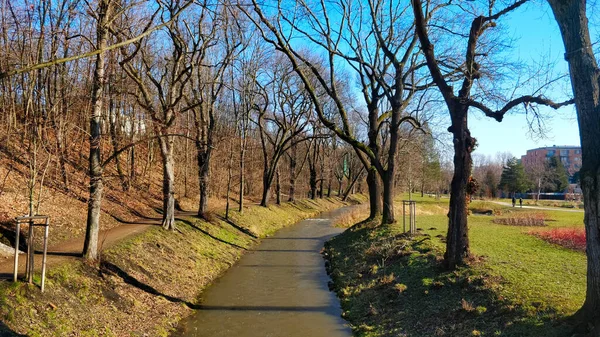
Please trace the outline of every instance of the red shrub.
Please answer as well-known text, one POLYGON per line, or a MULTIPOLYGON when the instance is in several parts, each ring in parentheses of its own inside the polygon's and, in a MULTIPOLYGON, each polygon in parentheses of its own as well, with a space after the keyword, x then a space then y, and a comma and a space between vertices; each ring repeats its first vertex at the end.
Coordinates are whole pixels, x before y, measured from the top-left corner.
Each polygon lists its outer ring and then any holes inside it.
POLYGON ((585 251, 586 245, 586 239, 585 230, 582 228, 557 228, 551 230, 545 231, 541 231, 531 232, 531 234, 536 236, 548 242, 552 243, 557 244, 566 248, 572 249, 580 251, 585 251))

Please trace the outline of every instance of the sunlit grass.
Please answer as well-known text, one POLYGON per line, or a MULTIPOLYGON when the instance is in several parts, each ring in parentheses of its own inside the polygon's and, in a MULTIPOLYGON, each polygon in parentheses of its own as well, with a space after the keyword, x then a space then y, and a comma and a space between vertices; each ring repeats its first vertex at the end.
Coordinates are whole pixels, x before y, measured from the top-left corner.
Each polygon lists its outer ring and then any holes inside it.
MULTIPOLYGON (((455 336, 466 336, 472 334, 510 336, 565 336, 565 326, 555 327, 557 321, 575 312, 583 302, 585 292, 586 266, 585 254, 549 243, 529 234, 531 227, 510 226, 493 223, 494 215, 469 215, 469 226, 471 249, 479 262, 458 273, 460 277, 483 277, 486 281, 482 289, 470 289, 456 288, 441 280, 450 276, 438 266, 445 247, 444 238, 447 231, 447 212, 449 199, 445 198, 422 197, 413 194, 412 199, 417 202, 417 227, 423 230, 417 240, 425 239, 420 248, 409 250, 410 254, 402 259, 390 258, 386 264, 384 274, 393 273, 395 281, 409 296, 404 295, 398 300, 390 295, 391 290, 378 284, 382 272, 381 261, 375 273, 365 271, 377 264, 370 260, 365 252, 373 244, 385 244, 402 230, 402 203, 397 203, 396 210, 398 223, 391 227, 380 228, 370 232, 348 232, 332 241, 332 248, 339 251, 332 264, 337 268, 333 275, 337 285, 348 295, 342 298, 344 309, 359 336, 395 336, 404 333, 408 336, 435 336, 444 333, 455 336), (473 310, 465 318, 461 312, 461 296, 473 303, 473 310), (476 314, 478 306, 488 307, 486 313, 476 314), (422 326, 423 322, 429 322, 429 327, 422 326)), ((583 228, 583 212, 566 212, 558 210, 543 210, 547 226, 535 230, 551 230, 555 228, 583 228)), ((508 207, 485 201, 473 201, 469 209, 489 210, 497 216, 517 216, 540 211, 508 207)), ((407 199, 407 195, 400 195, 397 200, 407 199)))

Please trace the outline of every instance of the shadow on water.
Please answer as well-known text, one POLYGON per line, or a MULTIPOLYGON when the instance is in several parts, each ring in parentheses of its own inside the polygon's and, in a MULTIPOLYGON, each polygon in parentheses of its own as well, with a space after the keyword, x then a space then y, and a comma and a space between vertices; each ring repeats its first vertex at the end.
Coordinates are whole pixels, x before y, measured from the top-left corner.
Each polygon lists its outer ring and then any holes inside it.
POLYGON ((259 252, 274 252, 293 253, 318 253, 318 251, 311 250, 293 249, 256 249, 252 251, 259 252))
POLYGON ((249 311, 247 312, 258 311, 263 312, 263 311, 286 312, 329 312, 328 307, 324 306, 315 306, 313 307, 309 306, 305 307, 297 306, 292 307, 280 306, 204 306, 200 305, 199 310, 208 311, 249 311))

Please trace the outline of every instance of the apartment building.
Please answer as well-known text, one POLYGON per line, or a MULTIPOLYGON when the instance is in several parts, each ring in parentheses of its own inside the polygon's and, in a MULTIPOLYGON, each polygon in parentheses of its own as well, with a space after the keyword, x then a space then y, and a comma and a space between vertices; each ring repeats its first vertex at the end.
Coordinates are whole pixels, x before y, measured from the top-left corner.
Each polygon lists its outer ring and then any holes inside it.
POLYGON ((554 156, 558 157, 565 167, 570 177, 580 170, 581 166, 581 147, 575 146, 554 146, 550 147, 545 147, 528 150, 526 154, 521 157, 521 161, 524 167, 528 167, 543 164, 546 159, 554 156))

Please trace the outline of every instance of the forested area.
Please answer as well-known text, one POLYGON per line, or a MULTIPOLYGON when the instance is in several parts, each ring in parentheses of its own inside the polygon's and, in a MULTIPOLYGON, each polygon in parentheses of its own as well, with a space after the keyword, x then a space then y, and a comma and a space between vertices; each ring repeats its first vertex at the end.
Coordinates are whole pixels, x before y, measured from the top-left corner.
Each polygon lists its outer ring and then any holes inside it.
MULTIPOLYGON (((384 226, 397 222, 396 197, 400 192, 438 194, 449 191, 448 231, 446 237, 445 267, 452 270, 471 257, 468 226, 468 204, 473 196, 491 196, 499 185, 513 192, 526 188, 502 183, 497 164, 474 165, 472 153, 478 145, 469 128, 469 116, 475 114, 501 122, 508 113, 522 113, 534 132, 542 132, 543 107, 553 111, 575 103, 580 127, 583 159, 581 179, 585 202, 589 266, 588 296, 582 314, 597 323, 600 304, 600 239, 598 221, 598 130, 600 74, 589 33, 585 1, 548 1, 560 27, 566 51, 574 97, 554 97, 558 87, 569 83, 567 74, 557 74, 543 60, 530 67, 510 59, 510 42, 503 20, 529 1, 435 1, 431 0, 309 1, 158 0, 141 2, 125 0, 0 0, 0 152, 4 165, 0 194, 18 176, 26 186, 22 191, 29 215, 38 214, 46 199, 48 188, 87 203, 84 258, 92 261, 98 259, 103 202, 115 199, 115 190, 130 199, 149 192, 159 204, 165 236, 177 230, 175 214, 185 201, 202 218, 210 218, 209 200, 223 200, 226 219, 232 210, 241 213, 249 202, 266 207, 303 198, 346 197, 354 192, 369 194, 369 223, 384 226)), ((530 189, 561 189, 564 179, 551 176, 544 182, 538 180, 530 189)), ((20 205, 6 212, 6 219, 26 209, 20 205)), ((505 157, 501 164, 516 165, 505 157)))
MULTIPOLYGON (((225 199, 227 208, 243 212, 245 202, 258 201, 262 206, 308 197, 339 196, 345 199, 351 193, 368 191, 365 179, 377 181, 384 176, 388 202, 396 190, 407 189, 438 194, 443 187, 440 159, 431 130, 427 127, 427 96, 416 96, 423 102, 403 105, 395 114, 378 111, 392 105, 384 101, 388 61, 379 60, 382 73, 378 79, 370 80, 364 72, 365 90, 373 85, 371 116, 379 121, 372 125, 364 119, 352 75, 335 82, 335 97, 328 96, 326 88, 311 92, 294 70, 298 66, 265 42, 244 12, 245 8, 232 3, 161 1, 145 3, 106 0, 92 3, 66 0, 30 2, 4 1, 1 6, 2 28, 2 90, 2 155, 11 162, 3 178, 4 183, 21 174, 27 181, 28 212, 35 215, 45 200, 44 189, 51 188, 88 203, 85 255, 92 260, 97 256, 97 234, 102 225, 101 212, 104 195, 113 191, 149 190, 161 196, 164 229, 175 229, 174 216, 179 198, 194 198, 199 216, 206 216, 209 198, 225 199), (319 116, 344 121, 347 134, 358 140, 367 137, 367 125, 371 125, 370 138, 376 154, 368 158, 319 120, 319 116), (391 117, 412 122, 390 128, 391 117), (377 173, 371 168, 373 160, 377 165, 377 173)), ((413 43, 405 58, 417 53, 413 43)), ((325 78, 311 77, 314 83, 325 78)))

